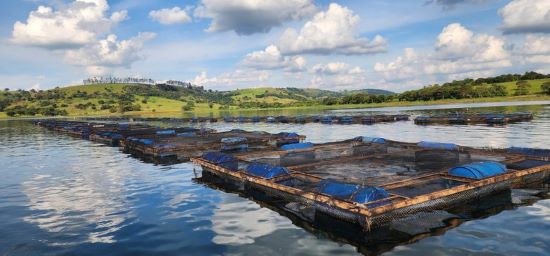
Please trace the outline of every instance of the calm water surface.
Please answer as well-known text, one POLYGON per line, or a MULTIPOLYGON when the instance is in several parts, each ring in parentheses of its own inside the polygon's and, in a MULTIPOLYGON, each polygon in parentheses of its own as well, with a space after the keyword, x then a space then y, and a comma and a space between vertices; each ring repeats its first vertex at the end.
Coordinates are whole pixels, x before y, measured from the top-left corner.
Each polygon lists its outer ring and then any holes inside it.
MULTIPOLYGON (((23 122, 1 121, 0 129, 0 255, 205 255, 218 254, 241 255, 323 255, 369 253, 369 249, 359 248, 310 229, 306 230, 296 225, 288 218, 255 202, 194 181, 194 166, 187 163, 167 166, 146 163, 122 153, 117 149, 55 133, 23 122)), ((221 130, 236 128, 274 132, 293 131, 306 135, 311 142, 335 141, 361 135, 380 136, 390 139, 413 142, 426 139, 479 147, 497 147, 520 146, 550 148, 550 108, 544 105, 529 106, 510 106, 474 109, 477 111, 533 111, 536 116, 533 121, 498 127, 480 125, 458 126, 418 126, 410 122, 386 124, 348 126, 313 124, 229 124, 219 123, 206 126, 221 130)), ((547 255, 550 250, 550 200, 539 199, 532 204, 497 212, 492 216, 463 223, 456 228, 410 243, 384 249, 388 255, 421 255, 436 254, 443 255, 496 254, 519 255, 547 255)), ((423 110, 408 109, 399 111, 415 115, 461 110, 423 110)), ((390 108, 376 111, 397 111, 390 108)), ((367 110, 352 110, 356 113, 367 110)))

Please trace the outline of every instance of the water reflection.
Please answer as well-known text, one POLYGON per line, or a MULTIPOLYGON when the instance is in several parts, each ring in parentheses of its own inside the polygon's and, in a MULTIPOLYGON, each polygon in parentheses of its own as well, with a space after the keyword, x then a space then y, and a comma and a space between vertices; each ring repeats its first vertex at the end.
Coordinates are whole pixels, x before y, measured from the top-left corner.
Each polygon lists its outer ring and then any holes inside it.
POLYGON ((92 242, 112 243, 116 241, 112 234, 119 230, 126 219, 131 218, 135 215, 124 199, 126 188, 125 180, 130 170, 119 164, 111 155, 102 153, 103 149, 94 152, 80 151, 65 163, 64 172, 69 174, 65 177, 46 175, 37 175, 22 183, 23 193, 29 198, 29 208, 37 213, 23 218, 28 222, 37 224, 41 228, 51 232, 61 232, 88 237, 73 240, 74 243, 92 242), (87 231, 86 225, 94 226, 87 231), (78 161, 74 161, 77 157, 78 161))
MULTIPOLYGON (((255 199, 252 195, 192 181, 194 167, 188 163, 166 166, 147 164, 123 154, 116 148, 107 147, 48 131, 25 123, 0 121, 0 176, 0 255, 148 255, 152 254, 173 255, 189 254, 206 255, 230 254, 235 255, 323 255, 364 253, 369 254, 443 254, 447 255, 480 254, 546 254, 549 250, 550 200, 533 199, 532 205, 497 207, 492 206, 480 213, 460 208, 468 222, 448 223, 453 228, 440 230, 430 235, 396 240, 363 236, 340 225, 330 228, 318 223, 306 223, 299 217, 280 210, 270 202, 255 199)), ((535 111, 535 119, 531 122, 519 123, 498 127, 479 125, 449 126, 419 126, 409 122, 370 125, 274 124, 245 124, 231 123, 199 124, 209 128, 224 130, 236 128, 271 132, 292 131, 306 135, 309 141, 316 142, 336 141, 358 136, 379 136, 389 139, 412 142, 429 139, 479 147, 500 147, 519 146, 549 148, 550 108, 546 106, 514 106, 478 109, 474 111, 535 111)), ((406 110, 411 115, 430 114, 456 110, 406 110)), ((289 114, 294 112, 261 112, 268 115, 289 114)), ((324 114, 333 112, 308 110, 310 114, 324 114)))
POLYGON ((243 201, 232 195, 223 195, 224 199, 215 209, 212 216, 212 229, 216 234, 212 241, 217 244, 234 245, 253 244, 257 238, 268 235, 279 229, 292 227, 288 221, 282 221, 278 218, 276 213, 268 209, 258 207, 258 205, 251 201, 243 201))

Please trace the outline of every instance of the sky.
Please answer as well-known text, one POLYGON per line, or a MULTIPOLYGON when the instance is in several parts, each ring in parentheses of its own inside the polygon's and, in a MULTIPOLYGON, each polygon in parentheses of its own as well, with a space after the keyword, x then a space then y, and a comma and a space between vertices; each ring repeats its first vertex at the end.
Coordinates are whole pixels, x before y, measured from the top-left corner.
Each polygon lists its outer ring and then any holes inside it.
POLYGON ((14 89, 43 89, 79 84, 86 78, 104 76, 151 78, 158 81, 169 80, 187 81, 209 89, 222 90, 256 87, 290 87, 347 90, 370 88, 384 89, 399 92, 458 79, 484 77, 506 73, 522 73, 528 71, 550 73, 550 0, 382 0, 343 1, 309 0, 200 0, 196 1, 156 0, 141 1, 127 0, 2 0, 0 6, 0 87, 14 89))

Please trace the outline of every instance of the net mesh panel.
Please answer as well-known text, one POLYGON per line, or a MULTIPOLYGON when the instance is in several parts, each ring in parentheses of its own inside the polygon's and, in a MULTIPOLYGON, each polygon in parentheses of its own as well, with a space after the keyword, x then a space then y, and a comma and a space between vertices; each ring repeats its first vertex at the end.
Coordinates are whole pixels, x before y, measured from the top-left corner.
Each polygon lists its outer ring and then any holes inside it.
POLYGON ((421 211, 430 211, 450 208, 459 204, 464 203, 482 198, 482 197, 508 189, 511 184, 511 180, 508 180, 488 185, 475 189, 468 190, 450 195, 442 198, 433 199, 429 201, 398 209, 370 218, 366 218, 364 224, 368 227, 374 227, 386 225, 392 221, 397 220, 421 211))

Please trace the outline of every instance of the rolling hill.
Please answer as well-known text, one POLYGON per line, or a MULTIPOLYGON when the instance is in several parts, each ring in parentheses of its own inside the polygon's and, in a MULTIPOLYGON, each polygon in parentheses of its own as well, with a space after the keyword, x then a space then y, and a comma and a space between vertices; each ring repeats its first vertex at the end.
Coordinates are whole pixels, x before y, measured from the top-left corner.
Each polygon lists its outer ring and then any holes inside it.
POLYGON ((216 91, 169 85, 121 84, 94 84, 63 87, 42 91, 12 91, 0 93, 0 110, 11 115, 72 115, 76 116, 85 115, 100 115, 119 114, 123 112, 129 112, 138 114, 149 113, 158 113, 179 112, 183 110, 205 112, 241 108, 262 108, 292 106, 305 106, 318 104, 321 99, 328 97, 338 98, 351 92, 338 92, 316 89, 286 88, 259 88, 241 89, 230 91, 216 91))
POLYGON ((514 97, 521 101, 521 97, 514 96, 517 86, 517 81, 525 81, 529 85, 523 97, 530 95, 540 98, 543 93, 541 85, 550 81, 550 76, 529 72, 523 75, 509 74, 491 78, 469 79, 454 81, 440 85, 433 85, 418 89, 397 94, 389 91, 377 89, 367 89, 344 91, 340 92, 310 88, 252 88, 227 91, 218 91, 206 90, 201 87, 169 85, 165 84, 148 85, 144 84, 101 84, 70 86, 41 91, 7 90, 0 92, 0 117, 13 116, 49 116, 62 115, 77 116, 100 115, 118 115, 122 113, 139 114, 177 114, 183 111, 192 111, 198 114, 207 114, 212 112, 239 109, 249 109, 295 107, 318 107, 322 105, 363 104, 381 103, 390 104, 398 104, 403 101, 429 101, 445 99, 450 101, 467 98, 482 98, 498 97, 500 101, 514 97))

